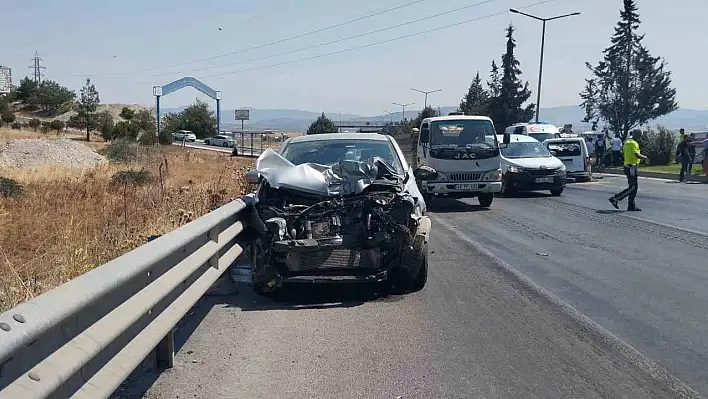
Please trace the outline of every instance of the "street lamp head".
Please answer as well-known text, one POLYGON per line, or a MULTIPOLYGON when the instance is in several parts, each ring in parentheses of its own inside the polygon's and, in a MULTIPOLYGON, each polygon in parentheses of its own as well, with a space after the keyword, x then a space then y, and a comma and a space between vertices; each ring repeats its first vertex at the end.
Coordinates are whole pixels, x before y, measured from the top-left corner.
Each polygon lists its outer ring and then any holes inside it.
POLYGON ((512 13, 520 14, 518 13, 521 13, 517 10, 512 8, 508 10, 512 13))
POLYGON ((574 16, 581 15, 581 13, 579 12, 573 12, 575 13, 571 13, 570 16, 574 16))

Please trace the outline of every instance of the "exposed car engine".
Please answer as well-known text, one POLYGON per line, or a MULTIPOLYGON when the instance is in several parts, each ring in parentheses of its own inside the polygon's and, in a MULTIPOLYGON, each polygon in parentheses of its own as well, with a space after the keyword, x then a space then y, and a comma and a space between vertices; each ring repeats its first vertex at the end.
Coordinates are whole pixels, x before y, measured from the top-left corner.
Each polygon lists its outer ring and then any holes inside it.
POLYGON ((375 270, 406 263, 406 254, 413 250, 413 241, 417 224, 412 215, 415 202, 410 196, 390 190, 375 190, 371 185, 367 191, 355 196, 325 198, 285 189, 273 189, 266 182, 259 191, 256 209, 267 228, 267 235, 261 239, 255 252, 257 269, 264 272, 265 283, 271 285, 274 271, 280 276, 291 276, 303 272, 343 272, 366 275, 375 270))

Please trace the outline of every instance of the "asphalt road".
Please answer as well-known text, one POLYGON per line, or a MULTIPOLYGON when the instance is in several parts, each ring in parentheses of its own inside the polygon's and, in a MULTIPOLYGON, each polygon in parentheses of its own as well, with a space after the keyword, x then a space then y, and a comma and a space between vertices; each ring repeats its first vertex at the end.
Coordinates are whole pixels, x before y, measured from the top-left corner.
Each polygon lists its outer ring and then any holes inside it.
MULTIPOLYGON (((185 147, 203 149, 221 152, 231 153, 233 148, 222 147, 210 145, 206 145, 203 140, 198 140, 195 142, 189 142, 185 143, 185 147)), ((239 148, 239 154, 246 156, 257 156, 261 153, 261 149, 239 148)), ((176 142, 172 145, 182 146, 182 142, 176 142)))
POLYGON ((569 186, 561 198, 542 193, 494 200, 491 210, 480 210, 475 201, 441 201, 432 208, 433 227, 428 286, 421 292, 405 296, 386 297, 377 293, 377 286, 344 289, 311 287, 289 291, 281 302, 260 298, 241 285, 239 295, 203 298, 178 330, 176 368, 159 375, 137 371, 114 397, 175 398, 584 398, 667 398, 691 396, 690 390, 663 372, 663 367, 705 395, 708 391, 708 280, 708 236, 691 231, 706 231, 708 186, 641 179, 638 205, 645 210, 640 214, 615 211, 606 198, 623 187, 621 178, 607 177, 599 182, 569 186))

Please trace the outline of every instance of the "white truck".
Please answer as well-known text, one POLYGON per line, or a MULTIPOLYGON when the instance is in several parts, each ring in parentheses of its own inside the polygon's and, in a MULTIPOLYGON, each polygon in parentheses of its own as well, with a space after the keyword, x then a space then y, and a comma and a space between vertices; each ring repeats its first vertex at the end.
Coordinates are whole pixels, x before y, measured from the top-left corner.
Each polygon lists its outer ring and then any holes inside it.
POLYGON ((500 148, 492 120, 484 116, 467 116, 454 114, 423 119, 420 125, 416 152, 414 158, 416 182, 427 203, 438 197, 465 198, 477 197, 481 206, 490 207, 495 194, 501 191, 502 170, 500 168, 500 148))

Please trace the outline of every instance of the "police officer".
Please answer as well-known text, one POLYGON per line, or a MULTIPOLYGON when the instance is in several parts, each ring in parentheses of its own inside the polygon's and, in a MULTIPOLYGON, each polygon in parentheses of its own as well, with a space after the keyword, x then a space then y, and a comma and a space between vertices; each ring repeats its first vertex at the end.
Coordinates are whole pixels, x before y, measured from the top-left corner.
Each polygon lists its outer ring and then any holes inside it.
POLYGON ((641 131, 637 129, 631 132, 631 137, 625 140, 623 147, 624 168, 624 172, 627 178, 628 184, 628 188, 610 198, 609 201, 616 209, 619 209, 618 202, 628 197, 628 204, 627 211, 641 211, 641 209, 636 207, 635 200, 638 189, 638 167, 642 159, 648 161, 647 157, 641 153, 638 141, 641 137, 641 131))

